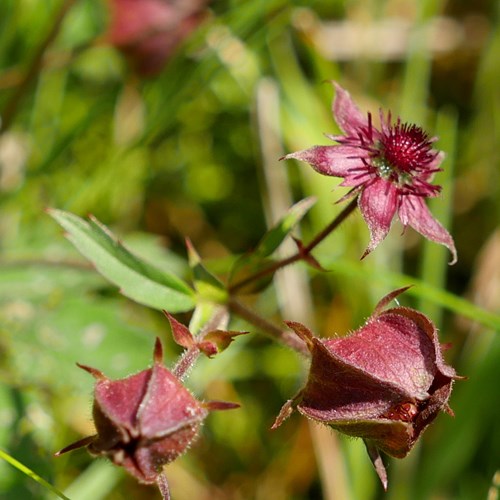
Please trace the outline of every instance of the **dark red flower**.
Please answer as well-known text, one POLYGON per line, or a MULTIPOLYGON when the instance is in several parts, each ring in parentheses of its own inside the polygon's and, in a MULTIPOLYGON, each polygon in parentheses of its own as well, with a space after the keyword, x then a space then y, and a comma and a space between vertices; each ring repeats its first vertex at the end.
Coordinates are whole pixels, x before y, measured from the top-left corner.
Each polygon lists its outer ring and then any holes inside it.
POLYGON ((387 480, 384 467, 379 454, 379 450, 399 459, 406 456, 424 430, 442 410, 452 414, 447 402, 452 390, 453 381, 458 378, 453 368, 444 362, 435 326, 424 314, 406 307, 397 307, 383 311, 384 307, 394 298, 407 289, 403 288, 393 292, 381 300, 365 325, 347 337, 318 339, 302 324, 291 322, 287 323, 307 345, 312 357, 310 370, 306 386, 297 396, 285 404, 273 427, 279 426, 295 408, 302 414, 314 420, 324 423, 345 434, 363 438, 378 474, 386 488, 387 480))
POLYGON ((365 118, 347 91, 334 82, 336 91, 332 112, 337 123, 345 135, 326 135, 340 144, 331 146, 317 146, 287 155, 285 159, 296 159, 307 162, 320 174, 345 178, 341 185, 354 188, 347 196, 359 195, 358 205, 371 233, 371 239, 363 257, 372 251, 387 235, 396 211, 403 226, 410 226, 430 240, 447 246, 452 254, 452 264, 457 260, 453 238, 432 215, 425 204, 425 198, 438 196, 441 188, 430 183, 444 157, 443 153, 431 149, 436 138, 430 136, 417 126, 401 122, 399 118, 392 124, 390 112, 386 116, 380 111, 380 131, 373 124, 370 112, 365 118))
POLYGON ((97 433, 70 445, 57 453, 57 455, 85 446, 91 454, 110 458, 115 464, 123 467, 141 482, 148 484, 155 483, 167 485, 161 471, 163 466, 171 462, 184 453, 197 436, 201 425, 210 410, 220 410, 236 408, 237 404, 213 401, 204 403, 197 400, 191 394, 173 374, 162 365, 162 347, 158 338, 155 345, 153 367, 123 379, 113 381, 104 376, 99 370, 82 365, 77 365, 92 374, 96 379, 93 409, 93 418, 97 433))
POLYGON ((203 9, 208 2, 207 0, 109 0, 111 19, 110 25, 106 36, 110 43, 124 53, 137 73, 143 76, 151 76, 160 72, 167 60, 178 46, 203 19, 203 9))

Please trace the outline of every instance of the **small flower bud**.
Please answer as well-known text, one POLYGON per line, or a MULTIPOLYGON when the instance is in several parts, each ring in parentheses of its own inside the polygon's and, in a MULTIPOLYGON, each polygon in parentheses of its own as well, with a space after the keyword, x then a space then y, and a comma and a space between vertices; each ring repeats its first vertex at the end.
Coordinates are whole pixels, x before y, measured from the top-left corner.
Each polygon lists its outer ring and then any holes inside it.
POLYGON ((93 417, 97 434, 83 439, 59 451, 57 455, 85 446, 92 455, 109 457, 116 465, 122 466, 141 482, 149 484, 158 482, 162 466, 171 462, 184 453, 195 439, 202 423, 209 411, 236 408, 237 404, 218 402, 203 403, 194 398, 191 394, 173 374, 162 365, 162 347, 158 338, 155 345, 153 367, 123 379, 113 381, 104 376, 99 370, 83 365, 78 365, 96 378, 93 412, 93 417))
POLYGON ((424 430, 434 419, 441 410, 453 414, 447 404, 454 380, 458 378, 453 368, 444 363, 435 326, 424 314, 410 308, 398 307, 382 311, 389 301, 407 289, 405 288, 393 292, 380 301, 374 313, 362 328, 343 338, 318 339, 302 324, 291 322, 287 323, 307 345, 312 357, 310 370, 306 386, 296 397, 285 404, 273 427, 278 427, 296 407, 300 413, 348 435, 362 438, 366 443, 370 456, 385 487, 387 482, 383 465, 378 454, 379 450, 399 459, 406 456, 424 430))

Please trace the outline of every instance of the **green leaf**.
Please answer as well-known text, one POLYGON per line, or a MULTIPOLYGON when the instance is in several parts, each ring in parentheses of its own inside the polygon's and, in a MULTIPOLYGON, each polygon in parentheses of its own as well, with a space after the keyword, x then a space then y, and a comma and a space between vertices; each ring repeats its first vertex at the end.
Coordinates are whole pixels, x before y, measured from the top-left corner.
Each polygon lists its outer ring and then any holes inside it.
POLYGON ((165 309, 171 312, 178 312, 187 311, 193 308, 195 303, 193 290, 179 278, 172 274, 158 269, 151 265, 139 259, 125 248, 113 235, 109 230, 93 217, 88 222, 73 214, 52 208, 48 213, 67 231, 67 237, 82 254, 93 263, 98 271, 108 280, 120 287, 121 293, 133 300, 142 304, 158 309, 165 309))
POLYGON ((216 303, 225 303, 227 300, 227 292, 223 283, 205 267, 201 261, 201 259, 189 239, 187 239, 186 242, 188 253, 189 264, 192 271, 195 288, 198 293, 203 299, 216 303))
POLYGON ((31 478, 42 486, 49 490, 53 493, 59 497, 64 500, 70 500, 63 493, 58 490, 44 479, 20 462, 4 451, 5 450, 0 449, 0 457, 14 467, 24 474, 31 478))
MULTIPOLYGON (((291 207, 275 226, 274 226, 266 233, 253 251, 245 254, 236 260, 231 269, 229 280, 230 286, 243 281, 247 278, 254 275, 273 264, 274 260, 269 256, 275 251, 314 204, 316 201, 316 197, 309 197, 300 201, 291 207)), ((273 275, 270 274, 260 279, 256 279, 240 290, 241 293, 256 293, 261 291, 267 287, 272 281, 273 275)))
MULTIPOLYGON (((273 265, 275 261, 272 259, 267 257, 263 257, 257 254, 250 253, 241 256, 234 264, 231 270, 229 281, 230 286, 244 282, 247 278, 255 276, 261 271, 273 265)), ((256 293, 260 292, 269 286, 273 278, 273 274, 270 273, 261 278, 255 279, 246 285, 239 288, 239 293, 248 294, 256 293)))
POLYGON ((300 221, 314 204, 316 201, 316 197, 309 197, 300 201, 291 207, 278 223, 267 232, 259 243, 254 252, 260 256, 265 257, 269 256, 274 252, 300 221))

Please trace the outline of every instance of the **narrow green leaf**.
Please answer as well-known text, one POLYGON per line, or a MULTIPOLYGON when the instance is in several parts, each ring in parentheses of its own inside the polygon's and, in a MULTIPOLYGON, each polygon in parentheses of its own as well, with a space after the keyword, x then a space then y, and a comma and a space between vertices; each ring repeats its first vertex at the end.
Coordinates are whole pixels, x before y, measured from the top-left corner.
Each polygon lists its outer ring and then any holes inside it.
POLYGON ((225 303, 227 299, 227 293, 224 284, 203 265, 200 257, 193 246, 190 240, 186 240, 189 264, 192 271, 195 288, 198 293, 203 299, 218 303, 225 303))
MULTIPOLYGON (((237 259, 232 268, 229 278, 229 286, 243 281, 247 278, 254 275, 273 264, 274 260, 270 258, 261 256, 258 254, 251 253, 243 255, 237 259)), ((272 281, 274 275, 270 274, 258 279, 254 280, 247 285, 239 289, 239 293, 250 294, 260 292, 269 286, 272 281)))
POLYGON ((49 490, 60 498, 66 500, 70 500, 65 495, 33 471, 20 462, 4 451, 5 450, 0 449, 0 457, 24 474, 32 479, 38 483, 45 488, 49 490))
MULTIPOLYGON (((300 201, 291 207, 287 212, 263 237, 257 246, 253 251, 243 255, 235 261, 231 269, 229 280, 229 285, 242 281, 246 278, 255 274, 275 262, 269 256, 275 251, 314 204, 316 201, 316 197, 309 197, 300 201)), ((243 293, 256 293, 261 291, 267 287, 272 281, 273 276, 269 275, 261 279, 254 281, 239 291, 243 293)))
POLYGON ((314 204, 316 201, 316 197, 309 197, 300 201, 291 207, 275 226, 274 226, 267 232, 259 243, 255 251, 255 253, 263 257, 267 257, 273 253, 305 215, 314 204))
POLYGON ((137 302, 158 309, 165 309, 173 313, 191 310, 195 304, 193 289, 173 274, 162 271, 139 259, 127 250, 112 234, 109 230, 94 218, 88 222, 73 214, 59 210, 51 209, 48 213, 67 231, 67 237, 82 254, 93 263, 98 271, 107 279, 119 287, 124 295, 137 302))

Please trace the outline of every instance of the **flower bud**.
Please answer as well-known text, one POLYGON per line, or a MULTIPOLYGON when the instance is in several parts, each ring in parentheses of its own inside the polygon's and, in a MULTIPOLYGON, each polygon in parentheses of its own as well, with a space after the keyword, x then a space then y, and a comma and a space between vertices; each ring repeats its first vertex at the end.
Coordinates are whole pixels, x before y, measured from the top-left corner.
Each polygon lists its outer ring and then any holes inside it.
POLYGON ((57 453, 57 455, 85 446, 92 455, 109 457, 115 464, 123 467, 141 482, 148 484, 158 482, 162 466, 171 462, 185 452, 197 436, 201 425, 210 410, 237 408, 237 404, 218 402, 203 403, 194 398, 191 394, 173 374, 162 365, 162 347, 158 338, 155 345, 153 367, 123 379, 111 381, 98 370, 82 365, 78 365, 96 378, 93 412, 93 418, 97 433, 70 445, 57 453))
POLYGON ((363 439, 382 483, 387 487, 387 477, 378 450, 398 458, 406 456, 424 430, 434 419, 441 409, 453 415, 447 404, 454 380, 458 378, 453 368, 444 363, 435 325, 423 314, 413 309, 402 307, 382 310, 390 301, 407 288, 393 292, 382 299, 365 325, 348 336, 342 338, 318 339, 302 324, 291 322, 287 323, 301 339, 305 341, 311 354, 311 367, 306 385, 295 398, 285 404, 273 427, 277 427, 296 408, 302 414, 314 420, 324 423, 345 434, 363 439))

